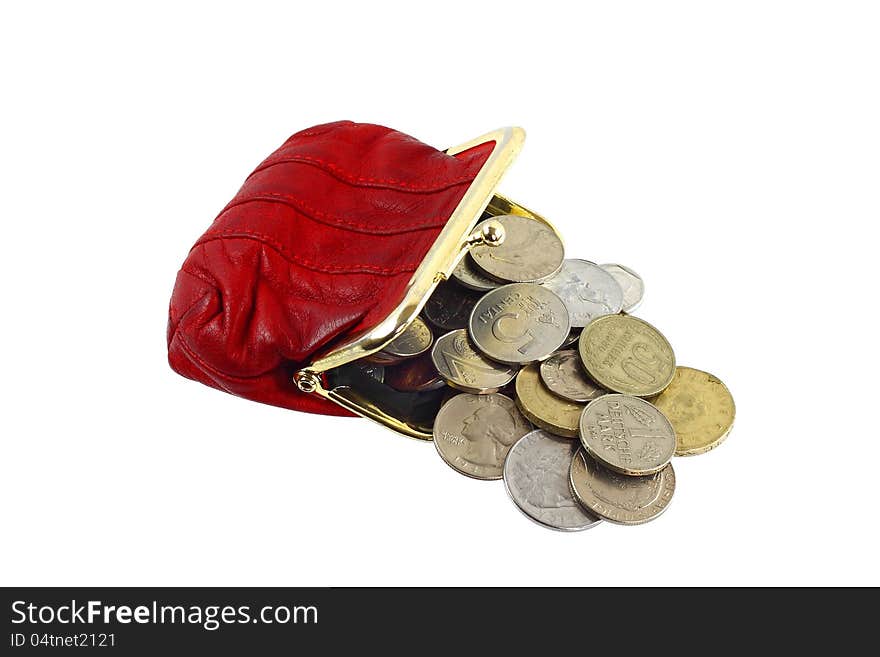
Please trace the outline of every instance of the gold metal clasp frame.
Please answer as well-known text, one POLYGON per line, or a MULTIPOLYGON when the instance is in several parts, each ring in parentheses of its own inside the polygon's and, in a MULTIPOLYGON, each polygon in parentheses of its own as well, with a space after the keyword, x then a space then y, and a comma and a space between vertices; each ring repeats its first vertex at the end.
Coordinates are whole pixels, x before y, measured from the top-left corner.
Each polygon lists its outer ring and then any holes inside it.
POLYGON ((497 222, 489 223, 481 232, 473 230, 485 213, 494 216, 513 214, 530 217, 548 223, 543 217, 495 193, 499 182, 522 148, 526 133, 520 128, 510 127, 500 129, 445 151, 452 156, 485 143, 494 142, 494 148, 424 259, 407 284, 403 299, 385 319, 373 328, 355 336, 312 361, 309 365, 295 373, 294 381, 301 391, 319 395, 336 403, 357 415, 368 418, 407 436, 423 440, 432 440, 430 427, 422 426, 397 417, 351 386, 325 387, 322 374, 378 352, 403 332, 418 315, 439 282, 447 279, 469 249, 481 244, 496 245, 504 241, 503 227, 497 222))

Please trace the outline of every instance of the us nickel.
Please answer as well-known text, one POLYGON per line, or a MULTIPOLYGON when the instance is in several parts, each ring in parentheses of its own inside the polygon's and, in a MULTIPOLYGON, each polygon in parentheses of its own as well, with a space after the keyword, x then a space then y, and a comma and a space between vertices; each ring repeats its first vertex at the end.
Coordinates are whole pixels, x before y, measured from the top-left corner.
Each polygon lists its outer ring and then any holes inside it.
POLYGON ((588 529, 601 522, 600 518, 584 508, 574 497, 569 481, 570 465, 577 448, 576 443, 553 435, 541 430, 535 430, 522 437, 509 451, 503 469, 503 477, 506 490, 515 504, 526 516, 545 527, 565 531, 576 531, 588 529))
POLYGON ((484 295, 475 305, 470 317, 468 326, 470 336, 478 349, 492 360, 509 364, 526 364, 540 361, 550 356, 566 339, 570 331, 568 313, 564 305, 557 295, 542 286, 526 283, 515 283, 500 287, 484 295))
POLYGON ((477 394, 483 394, 496 392, 512 381, 520 368, 514 366, 501 364, 488 359, 474 349, 465 329, 460 329, 448 333, 437 339, 431 351, 431 357, 435 368, 448 385, 462 391, 477 394))
POLYGON ((661 470, 669 463, 675 452, 676 446, 675 432, 669 420, 653 405, 640 398, 617 394, 607 394, 593 401, 584 409, 580 419, 580 434, 581 442, 587 453, 608 468, 625 475, 638 476, 652 474, 661 470))
POLYGON ((478 395, 470 394, 461 394, 452 398, 442 407, 435 420, 433 430, 434 443, 440 455, 447 464, 460 473, 477 479, 490 480, 501 479, 504 461, 511 447, 517 440, 531 431, 532 427, 520 413, 511 399, 501 394, 478 395))

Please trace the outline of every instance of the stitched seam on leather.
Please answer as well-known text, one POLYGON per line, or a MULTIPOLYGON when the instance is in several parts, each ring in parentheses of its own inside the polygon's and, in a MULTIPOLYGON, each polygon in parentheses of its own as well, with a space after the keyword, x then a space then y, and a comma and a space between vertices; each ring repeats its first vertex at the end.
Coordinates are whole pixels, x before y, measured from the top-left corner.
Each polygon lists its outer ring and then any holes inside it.
POLYGON ((249 197, 238 199, 234 199, 219 213, 218 218, 229 209, 250 202, 257 201, 283 203, 316 222, 337 227, 343 226, 358 232, 379 235, 390 235, 432 229, 443 225, 448 218, 432 218, 418 224, 406 224, 394 229, 377 229, 375 225, 366 224, 346 219, 323 212, 293 196, 274 192, 261 192, 249 197))
POLYGON ((390 178, 382 179, 359 176, 343 170, 335 164, 321 159, 303 155, 294 155, 281 158, 263 163, 248 176, 248 180, 254 174, 276 165, 287 163, 298 163, 313 166, 322 170, 347 183, 358 186, 377 186, 401 191, 428 192, 442 191, 450 187, 471 182, 476 175, 467 175, 438 183, 428 184, 421 184, 409 183, 403 180, 390 178))
POLYGON ((198 240, 191 250, 204 243, 215 240, 229 238, 252 239, 262 243, 278 252, 285 260, 311 270, 329 273, 372 273, 382 275, 393 275, 415 271, 419 263, 413 264, 409 263, 393 268, 380 267, 369 265, 360 265, 355 267, 343 266, 322 265, 313 261, 287 253, 285 247, 267 235, 240 229, 225 229, 218 231, 208 231, 198 240))

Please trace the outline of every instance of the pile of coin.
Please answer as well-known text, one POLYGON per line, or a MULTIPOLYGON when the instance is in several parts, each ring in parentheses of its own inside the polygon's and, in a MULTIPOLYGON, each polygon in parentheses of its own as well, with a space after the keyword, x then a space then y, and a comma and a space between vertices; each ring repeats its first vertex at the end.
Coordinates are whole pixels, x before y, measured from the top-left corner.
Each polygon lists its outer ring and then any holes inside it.
POLYGON ((433 425, 434 443, 441 458, 459 473, 482 480, 503 479, 509 496, 523 513, 544 526, 561 530, 583 530, 606 520, 617 524, 640 524, 656 518, 669 506, 676 483, 671 457, 705 453, 720 444, 732 427, 736 407, 728 390, 718 378, 699 370, 678 366, 668 340, 652 325, 630 314, 645 294, 642 278, 624 266, 564 258, 563 243, 554 229, 542 221, 514 215, 493 217, 504 226, 506 237, 502 245, 475 247, 456 268, 452 280, 441 283, 426 304, 421 318, 372 359, 373 367, 385 369, 375 377, 401 392, 448 390, 433 425))

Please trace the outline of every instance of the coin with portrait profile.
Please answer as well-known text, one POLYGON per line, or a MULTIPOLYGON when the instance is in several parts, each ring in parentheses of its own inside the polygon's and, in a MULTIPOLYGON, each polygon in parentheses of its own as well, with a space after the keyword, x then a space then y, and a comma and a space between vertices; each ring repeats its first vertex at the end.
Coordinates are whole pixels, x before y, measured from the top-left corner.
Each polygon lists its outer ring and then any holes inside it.
POLYGON ((542 221, 517 215, 501 215, 493 218, 504 227, 505 233, 504 241, 497 245, 480 245, 473 248, 470 252, 474 262, 481 271, 491 277, 503 282, 512 283, 540 282, 554 276, 562 265, 564 257, 564 248, 560 237, 552 227, 542 221))
POLYGON ((433 429, 434 444, 438 452, 446 463, 459 472, 473 478, 485 480, 501 479, 504 461, 509 450, 518 439, 532 430, 532 426, 521 414, 512 400, 501 394, 474 395, 465 393, 457 395, 444 404, 435 418, 433 429))
POLYGON ((570 486, 570 464, 578 448, 577 443, 551 434, 539 429, 526 434, 510 449, 504 464, 503 475, 506 490, 517 507, 528 517, 539 524, 549 528, 565 531, 577 531, 590 528, 600 523, 601 519, 583 506, 576 500, 570 486))
POLYGON ((557 352, 541 363, 540 368, 541 379, 548 389, 555 394, 569 401, 581 403, 586 403, 609 392, 594 384, 585 374, 577 350, 567 350, 557 352))
POLYGON ((676 480, 672 464, 668 464, 658 472, 644 476, 626 476, 605 468, 581 449, 572 460, 570 468, 570 483, 572 492, 583 506, 609 522, 625 525, 641 524, 656 518, 667 509, 675 489, 676 480))
POLYGON ((599 266, 589 261, 578 259, 566 259, 558 273, 553 277, 545 281, 542 285, 556 293, 562 300, 568 311, 572 327, 585 327, 593 320, 604 315, 616 314, 621 310, 623 302, 623 292, 614 276, 599 266))

